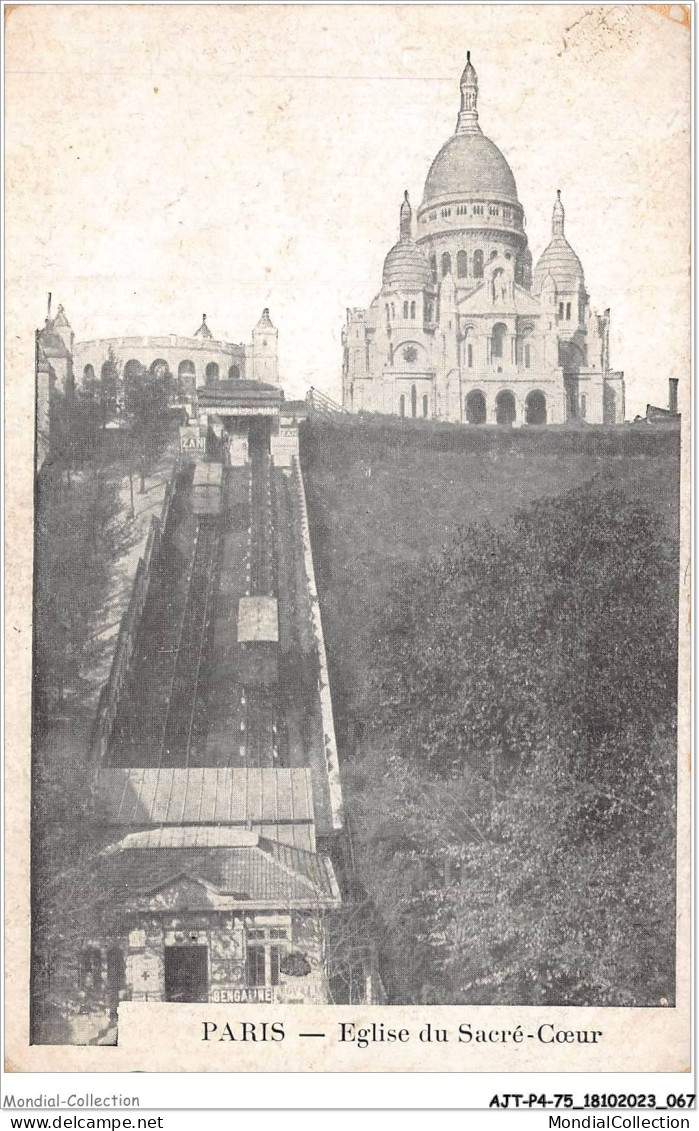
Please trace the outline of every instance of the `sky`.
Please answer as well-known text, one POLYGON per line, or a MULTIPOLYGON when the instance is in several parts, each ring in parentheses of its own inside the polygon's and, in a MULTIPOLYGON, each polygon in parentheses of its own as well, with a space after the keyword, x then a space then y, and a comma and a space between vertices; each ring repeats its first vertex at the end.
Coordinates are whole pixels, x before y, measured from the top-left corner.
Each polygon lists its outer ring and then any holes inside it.
POLYGON ((88 5, 20 5, 6 17, 6 321, 10 342, 28 342, 45 315, 47 291, 64 306, 78 339, 195 332, 204 311, 217 339, 245 342, 265 305, 279 331, 280 375, 288 396, 302 396, 311 384, 339 399, 342 325, 347 307, 368 305, 380 287, 383 258, 398 236, 398 209, 406 187, 416 210, 431 160, 454 130, 467 49, 478 72, 480 125, 507 157, 515 175, 534 262, 548 243, 555 189, 563 190, 567 237, 582 261, 593 307, 612 310, 612 365, 627 372, 627 417, 667 402, 667 377, 675 376, 689 393, 689 31, 680 6, 474 5, 88 5))

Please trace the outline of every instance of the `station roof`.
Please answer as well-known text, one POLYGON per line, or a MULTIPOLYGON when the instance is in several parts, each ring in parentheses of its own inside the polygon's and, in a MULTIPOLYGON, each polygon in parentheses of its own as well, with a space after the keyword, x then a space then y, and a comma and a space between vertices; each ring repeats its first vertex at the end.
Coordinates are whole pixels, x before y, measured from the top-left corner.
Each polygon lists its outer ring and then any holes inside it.
POLYGON ((313 847, 315 833, 311 771, 309 767, 283 768, 201 768, 108 768, 99 770, 96 780, 96 815, 104 824, 141 828, 178 825, 256 827, 258 832, 267 832, 301 847, 313 847))
POLYGON ((260 837, 245 845, 208 847, 194 845, 174 847, 162 845, 155 852, 152 847, 134 844, 132 835, 103 851, 97 859, 91 881, 94 890, 102 892, 109 901, 127 905, 134 909, 171 910, 186 906, 188 910, 223 909, 233 906, 300 907, 335 906, 339 904, 339 893, 331 862, 325 856, 260 837))
POLYGON ((259 403, 279 404, 284 400, 283 391, 278 386, 256 381, 240 380, 212 382, 201 387, 197 391, 197 398, 201 407, 206 408, 208 404, 218 405, 233 405, 252 402, 259 403))

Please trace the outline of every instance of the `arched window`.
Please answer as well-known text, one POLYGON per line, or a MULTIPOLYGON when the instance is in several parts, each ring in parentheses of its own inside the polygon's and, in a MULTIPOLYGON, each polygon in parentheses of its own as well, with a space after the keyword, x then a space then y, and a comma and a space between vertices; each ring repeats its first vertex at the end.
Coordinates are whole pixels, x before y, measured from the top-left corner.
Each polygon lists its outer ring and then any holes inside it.
POLYGON ((410 308, 410 317, 413 321, 416 317, 416 302, 412 300, 410 308))
POLYGON ((229 367, 228 376, 228 380, 240 380, 240 366, 234 364, 229 367))
POLYGON ((457 274, 459 278, 463 278, 467 277, 468 271, 468 259, 466 251, 460 250, 457 255, 457 274))
POLYGON ((435 253, 430 256, 430 269, 431 279, 434 284, 438 281, 438 277, 437 258, 435 253))
POLYGON ((206 383, 218 381, 220 372, 218 363, 214 362, 209 362, 206 366, 205 373, 206 383))
POLYGON ((476 425, 483 424, 486 422, 486 399, 484 394, 479 390, 472 390, 467 396, 465 400, 465 412, 467 423, 476 425))
POLYGON ((567 301, 566 306, 566 320, 570 321, 571 317, 571 303, 567 301))
POLYGON ((388 303, 385 306, 386 317, 387 321, 390 319, 390 307, 388 303))
POLYGON ((527 370, 531 367, 531 347, 529 343, 525 343, 524 348, 524 365, 527 370))
POLYGON ((581 394, 580 399, 580 404, 581 418, 586 420, 586 405, 587 399, 586 394, 581 394))
POLYGON ((558 310, 559 318, 560 319, 562 320, 564 316, 564 304, 563 302, 559 302, 559 306, 558 310))
POLYGON ((448 252, 444 252, 441 257, 441 271, 442 277, 444 277, 451 272, 451 257, 448 252))
POLYGON ((473 266, 472 273, 475 278, 482 278, 484 273, 484 255, 483 251, 479 249, 474 253, 473 260, 473 266))
POLYGON ((425 306, 425 321, 430 323, 433 319, 433 303, 428 301, 425 306))
POLYGON ((170 369, 167 361, 162 358, 157 358, 152 363, 150 367, 150 373, 155 377, 159 379, 164 379, 170 376, 170 369))
POLYGON ((95 381, 95 372, 94 368, 92 364, 88 364, 84 366, 83 373, 83 382, 90 383, 95 381))
POLYGON ((504 283, 504 271, 501 267, 493 272, 491 287, 491 295, 493 303, 505 298, 506 294, 504 283))
POLYGON ((473 368, 473 346, 470 342, 467 347, 467 364, 468 368, 473 368))
POLYGON ((506 326, 502 323, 498 323, 493 326, 491 337, 491 357, 494 359, 501 359, 503 355, 504 340, 507 331, 506 326))
POLYGON ((184 396, 189 396, 194 393, 196 386, 195 364, 190 360, 183 360, 178 366, 177 380, 179 393, 184 396))
POLYGON ((414 419, 417 415, 417 392, 416 387, 414 384, 411 388, 411 414, 414 419))
POLYGON ((123 374, 124 384, 124 394, 126 409, 130 411, 137 385, 142 379, 146 372, 145 368, 139 360, 131 359, 125 363, 123 374))
POLYGON ((391 302, 391 317, 394 321, 395 319, 395 304, 391 302))
POLYGON ((407 320, 409 316, 409 304, 407 300, 403 304, 403 316, 404 320, 407 320))
POLYGON ((425 394, 422 399, 423 417, 428 418, 428 396, 425 394))
POLYGON ((516 404, 514 396, 512 392, 508 390, 504 390, 499 392, 496 398, 496 422, 500 425, 512 426, 516 418, 516 404))
POLYGON ((402 393, 399 400, 399 413, 401 417, 405 417, 405 397, 402 393))
POLYGON ((547 415, 546 397, 541 391, 533 391, 528 394, 525 403, 525 423, 532 425, 542 425, 546 423, 547 415))

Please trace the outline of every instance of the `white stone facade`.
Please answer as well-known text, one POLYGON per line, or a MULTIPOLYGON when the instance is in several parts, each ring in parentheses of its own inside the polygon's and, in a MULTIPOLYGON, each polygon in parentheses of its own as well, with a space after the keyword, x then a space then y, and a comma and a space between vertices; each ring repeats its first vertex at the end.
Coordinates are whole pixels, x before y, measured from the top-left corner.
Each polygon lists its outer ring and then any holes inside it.
POLYGON ((343 335, 343 407, 354 412, 368 411, 473 424, 559 424, 580 419, 592 423, 618 423, 624 419, 624 376, 609 366, 609 310, 601 316, 591 309, 580 261, 565 237, 563 206, 558 193, 553 212, 551 240, 534 269, 513 173, 499 149, 483 133, 478 123, 476 74, 469 57, 461 79, 461 106, 455 132, 438 153, 428 174, 413 236, 413 215, 406 191, 400 212, 399 239, 385 259, 382 287, 368 309, 348 309, 343 335))
POLYGON ((225 380, 244 380, 278 384, 278 332, 270 320, 269 312, 266 308, 252 332, 252 342, 247 345, 216 340, 208 326, 204 315, 201 327, 190 337, 180 335, 133 337, 119 337, 76 342, 74 348, 74 368, 76 384, 81 385, 85 379, 99 380, 112 358, 116 361, 120 376, 127 377, 131 366, 144 366, 149 369, 164 365, 182 387, 191 392, 203 385, 225 380))

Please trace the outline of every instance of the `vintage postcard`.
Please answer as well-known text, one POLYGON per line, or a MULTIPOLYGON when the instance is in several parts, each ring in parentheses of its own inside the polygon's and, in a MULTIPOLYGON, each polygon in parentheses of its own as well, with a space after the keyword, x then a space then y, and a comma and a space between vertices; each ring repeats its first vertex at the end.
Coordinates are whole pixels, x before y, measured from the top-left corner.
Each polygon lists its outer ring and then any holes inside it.
POLYGON ((690 1051, 689 531, 690 527, 690 7, 685 5, 37 4, 5 6, 6 312, 6 846, 6 1056, 8 1071, 688 1072, 690 1051))

